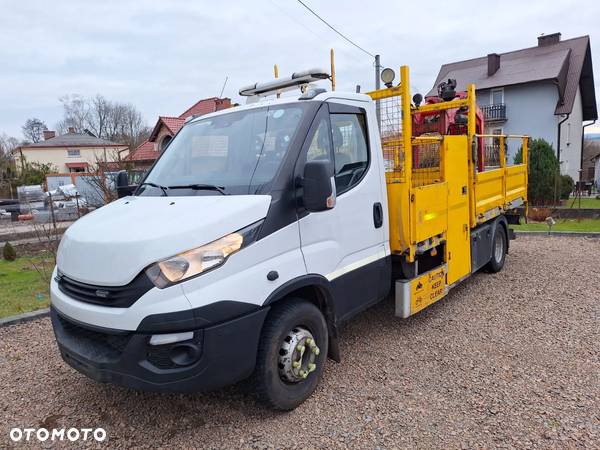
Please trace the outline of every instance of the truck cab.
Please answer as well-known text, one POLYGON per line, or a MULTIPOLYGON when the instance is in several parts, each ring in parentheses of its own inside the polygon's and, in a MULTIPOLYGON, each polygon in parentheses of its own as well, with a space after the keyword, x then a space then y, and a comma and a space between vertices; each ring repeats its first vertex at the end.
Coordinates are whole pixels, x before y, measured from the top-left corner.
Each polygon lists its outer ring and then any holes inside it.
POLYGON ((176 391, 214 389, 255 375, 258 390, 271 405, 287 410, 295 406, 314 390, 328 354, 339 359, 336 341, 338 324, 389 294, 391 271, 385 174, 374 104, 368 95, 336 92, 308 93, 299 97, 268 100, 192 119, 183 127, 134 192, 80 219, 67 230, 61 242, 55 271, 51 282, 52 320, 61 353, 67 363, 94 379, 149 390, 176 391))

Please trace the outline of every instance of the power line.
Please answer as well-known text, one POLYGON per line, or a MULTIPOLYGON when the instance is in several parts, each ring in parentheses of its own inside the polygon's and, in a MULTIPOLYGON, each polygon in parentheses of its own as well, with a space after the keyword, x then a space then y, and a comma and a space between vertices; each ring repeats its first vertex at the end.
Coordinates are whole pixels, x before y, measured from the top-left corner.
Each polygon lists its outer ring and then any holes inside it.
POLYGON ((349 43, 363 52, 368 55, 374 58, 375 56, 351 40, 331 25, 306 4, 301 0, 297 0, 300 4, 326 25, 332 30, 340 36, 349 43))

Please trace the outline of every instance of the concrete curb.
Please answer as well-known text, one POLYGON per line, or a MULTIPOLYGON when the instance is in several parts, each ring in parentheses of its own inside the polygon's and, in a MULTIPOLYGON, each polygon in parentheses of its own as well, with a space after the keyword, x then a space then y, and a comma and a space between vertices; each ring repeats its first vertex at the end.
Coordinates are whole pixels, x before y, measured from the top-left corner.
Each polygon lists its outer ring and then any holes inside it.
POLYGON ((45 317, 49 316, 50 310, 49 308, 45 308, 39 310, 25 313, 13 316, 6 317, 0 319, 0 328, 12 325, 17 324, 23 323, 35 320, 45 317))
POLYGON ((600 238, 600 232, 574 232, 560 231, 556 232, 538 231, 521 231, 515 230, 516 236, 535 236, 558 237, 577 237, 596 238, 600 238))

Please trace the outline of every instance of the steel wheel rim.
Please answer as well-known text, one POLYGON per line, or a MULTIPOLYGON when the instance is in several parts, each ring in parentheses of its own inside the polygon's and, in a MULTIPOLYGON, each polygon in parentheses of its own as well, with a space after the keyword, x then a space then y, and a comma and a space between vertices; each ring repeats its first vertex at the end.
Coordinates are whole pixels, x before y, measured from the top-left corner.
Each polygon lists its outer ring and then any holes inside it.
POLYGON ((502 259, 504 252, 504 246, 502 233, 498 233, 496 236, 494 248, 494 253, 495 261, 499 263, 502 259))
POLYGON ((314 337, 310 331, 303 327, 297 326, 288 332, 283 341, 280 347, 278 357, 278 366, 280 378, 284 381, 290 383, 298 383, 305 380, 317 367, 317 361, 320 350, 314 337))

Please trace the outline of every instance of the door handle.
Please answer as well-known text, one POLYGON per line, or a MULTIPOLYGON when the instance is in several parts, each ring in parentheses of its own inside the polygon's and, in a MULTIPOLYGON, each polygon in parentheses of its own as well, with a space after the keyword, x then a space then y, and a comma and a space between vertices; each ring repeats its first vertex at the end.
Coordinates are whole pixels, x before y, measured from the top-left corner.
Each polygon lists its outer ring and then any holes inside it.
POLYGON ((375 228, 380 228, 383 224, 383 211, 382 206, 380 202, 376 202, 373 206, 373 216, 374 224, 375 228))

